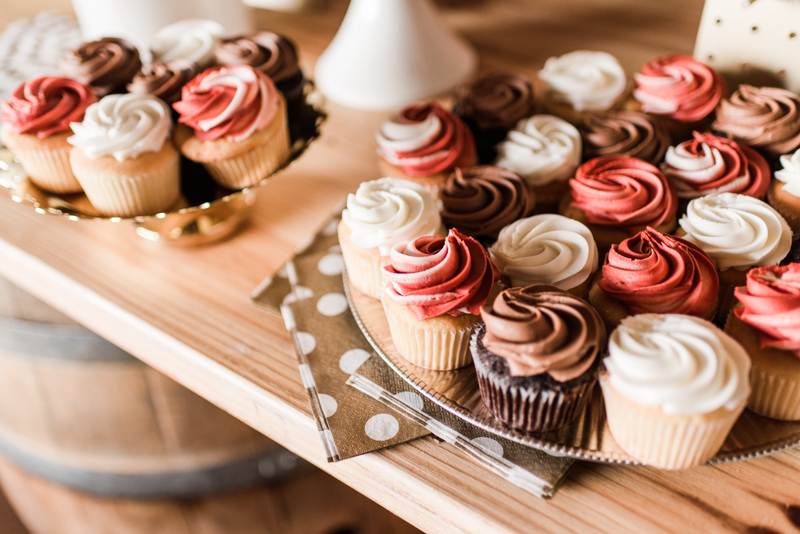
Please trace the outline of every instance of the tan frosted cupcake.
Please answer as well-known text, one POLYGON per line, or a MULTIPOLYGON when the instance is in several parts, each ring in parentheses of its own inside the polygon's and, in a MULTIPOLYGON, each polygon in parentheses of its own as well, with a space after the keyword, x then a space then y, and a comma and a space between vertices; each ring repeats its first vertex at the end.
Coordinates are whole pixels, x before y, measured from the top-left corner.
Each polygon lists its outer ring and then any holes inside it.
POLYGON ((746 286, 736 288, 735 295, 739 302, 730 315, 725 330, 746 349, 752 361, 752 391, 747 408, 757 413, 774 419, 795 421, 800 420, 800 264, 792 263, 782 267, 772 266, 757 268, 748 272, 746 286))
POLYGON ((463 235, 452 228, 447 236, 428 236, 395 245, 391 250, 389 264, 383 269, 389 283, 382 297, 382 301, 396 349, 405 359, 418 366, 435 370, 452 370, 468 365, 472 360, 468 347, 473 327, 479 322, 481 308, 495 291, 499 273, 480 244, 472 238, 463 235))
POLYGON ((610 431, 618 445, 633 458, 645 464, 665 469, 684 469, 705 463, 717 453, 745 406, 750 390, 749 377, 750 359, 740 344, 709 322, 699 318, 683 315, 642 314, 625 318, 609 338, 609 355, 604 361, 606 369, 600 379, 610 431))
POLYGON ((430 193, 423 187, 415 183, 394 178, 382 178, 361 184, 355 194, 348 194, 347 205, 338 228, 339 239, 350 285, 362 293, 376 299, 380 299, 385 284, 381 268, 388 264, 390 251, 393 245, 420 237, 443 232, 439 211, 430 193))
POLYGON ((289 159, 290 149, 285 100, 267 76, 247 65, 209 68, 183 87, 181 100, 172 105, 180 115, 175 134, 175 144, 185 157, 203 164, 215 180, 224 187, 236 190, 255 185, 275 172, 289 159))
POLYGON ((171 125, 170 112, 162 100, 149 95, 127 94, 114 94, 106 97, 88 108, 83 122, 71 124, 74 135, 68 139, 74 147, 70 154, 70 162, 75 175, 93 206, 103 215, 126 217, 153 214, 166 210, 177 201, 180 193, 179 155, 169 140, 171 125))
POLYGON ((0 122, 5 123, 2 132, 1 142, 13 150, 31 181, 40 188, 51 193, 67 194, 81 191, 81 187, 70 166, 69 155, 72 147, 66 140, 71 134, 70 123, 83 120, 86 109, 98 100, 90 88, 72 79, 57 77, 39 77, 26 82, 17 88, 8 102, 0 102, 0 122))

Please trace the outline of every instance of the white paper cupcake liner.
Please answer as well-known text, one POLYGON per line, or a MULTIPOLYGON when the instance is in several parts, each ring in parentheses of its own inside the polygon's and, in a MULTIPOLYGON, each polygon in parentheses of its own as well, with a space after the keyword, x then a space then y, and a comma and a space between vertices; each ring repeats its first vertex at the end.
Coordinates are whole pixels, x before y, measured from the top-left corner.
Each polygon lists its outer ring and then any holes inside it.
POLYGON ((81 191, 82 187, 74 175, 70 163, 70 148, 58 150, 15 150, 15 154, 19 159, 26 173, 34 184, 46 191, 59 194, 77 193, 81 191))
POLYGON ((217 183, 229 189, 237 190, 252 186, 277 171, 290 157, 288 130, 284 125, 278 129, 274 135, 267 143, 257 146, 238 156, 216 162, 203 162, 205 167, 217 183))
POLYGON ((795 421, 800 420, 800 377, 796 373, 774 374, 754 363, 750 376, 752 390, 748 405, 748 409, 758 414, 774 419, 788 421, 795 421))
POLYGON ((382 256, 377 262, 360 255, 355 251, 351 249, 351 245, 342 245, 342 254, 347 272, 350 285, 362 293, 374 299, 380 299, 387 282, 381 268, 388 264, 389 260, 388 256, 382 256))

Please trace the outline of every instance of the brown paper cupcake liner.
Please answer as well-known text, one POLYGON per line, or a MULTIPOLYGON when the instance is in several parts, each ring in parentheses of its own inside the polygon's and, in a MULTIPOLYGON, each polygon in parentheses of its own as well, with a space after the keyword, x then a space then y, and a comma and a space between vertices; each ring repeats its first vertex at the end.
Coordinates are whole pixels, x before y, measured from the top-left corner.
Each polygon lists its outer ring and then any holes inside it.
POLYGON ((82 187, 74 175, 70 163, 70 148, 58 150, 26 150, 16 149, 15 153, 32 182, 40 188, 49 192, 59 194, 77 193, 81 191, 82 187))

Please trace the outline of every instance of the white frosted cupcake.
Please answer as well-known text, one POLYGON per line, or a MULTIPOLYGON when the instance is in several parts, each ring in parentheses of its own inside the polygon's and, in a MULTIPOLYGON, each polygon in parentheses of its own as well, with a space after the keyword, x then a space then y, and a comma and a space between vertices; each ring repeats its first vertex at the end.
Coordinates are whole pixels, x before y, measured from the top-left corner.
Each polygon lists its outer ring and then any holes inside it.
POLYGON ((338 228, 338 233, 349 281, 352 287, 373 298, 380 299, 384 280, 381 268, 389 263, 389 254, 395 244, 412 240, 418 237, 440 234, 444 232, 436 202, 425 187, 410 181, 389 177, 362 183, 355 194, 348 194, 346 209, 342 213, 342 219, 338 228))
POLYGON ((215 51, 220 44, 224 29, 217 21, 198 19, 187 19, 161 28, 154 37, 150 47, 154 60, 159 60, 166 63, 175 60, 182 59, 191 61, 201 67, 208 67, 214 63, 215 51))
POLYGON ((581 298, 585 297, 591 284, 592 274, 598 269, 599 257, 597 246, 590 230, 580 222, 555 214, 542 214, 516 221, 501 230, 496 243, 488 250, 490 258, 500 270, 512 287, 525 287, 535 284, 550 284, 581 298))
POLYGON ((781 169, 774 172, 775 179, 771 183, 767 193, 767 197, 770 204, 783 216, 794 231, 800 231, 800 148, 793 153, 780 156, 781 169))
POLYGON ((74 134, 67 141, 74 146, 70 153, 70 162, 75 176, 94 207, 103 215, 126 217, 153 214, 166 210, 178 199, 180 191, 179 156, 169 139, 171 127, 170 113, 165 103, 154 96, 135 94, 112 94, 87 108, 83 122, 70 124, 74 134))
POLYGON ((625 318, 609 338, 609 356, 603 361, 607 370, 600 377, 610 431, 617 443, 625 452, 645 464, 665 469, 683 469, 705 463, 717 453, 746 404, 750 391, 750 360, 742 345, 704 319, 682 315, 642 314, 625 318))
POLYGON ((552 115, 536 115, 519 121, 514 129, 508 132, 506 139, 497 146, 498 156, 495 165, 513 172, 521 176, 535 193, 538 211, 554 211, 564 194, 569 188, 568 180, 573 176, 581 161, 582 143, 579 131, 572 124, 552 115))

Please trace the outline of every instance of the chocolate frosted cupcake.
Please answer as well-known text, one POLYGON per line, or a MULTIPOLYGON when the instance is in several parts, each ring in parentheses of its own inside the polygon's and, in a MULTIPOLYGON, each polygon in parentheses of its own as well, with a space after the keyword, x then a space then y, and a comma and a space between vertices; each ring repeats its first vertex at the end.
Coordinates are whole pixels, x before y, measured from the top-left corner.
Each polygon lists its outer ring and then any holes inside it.
POLYGON ((535 197, 520 177, 507 170, 491 166, 479 166, 463 170, 456 169, 441 190, 442 220, 447 227, 457 229, 462 233, 484 242, 493 242, 497 237, 501 229, 512 222, 530 215, 535 205, 535 197))
POLYGON ((176 60, 166 63, 157 60, 142 68, 134 77, 127 87, 129 93, 149 94, 157 97, 170 105, 181 99, 181 93, 183 86, 198 74, 198 68, 196 64, 187 60, 176 60))
POLYGON ((670 134, 661 122, 644 113, 629 111, 608 112, 601 115, 590 115, 586 117, 580 131, 583 142, 583 156, 585 161, 594 157, 610 155, 620 155, 638 158, 657 166, 661 161, 671 143, 670 134))
POLYGON ((728 99, 721 101, 717 110, 717 118, 711 126, 713 130, 720 132, 737 141, 760 149, 769 156, 777 157, 800 147, 800 97, 788 90, 771 87, 763 87, 759 88, 748 85, 742 85, 728 99))
POLYGON ((475 139, 480 163, 491 163, 497 155, 495 147, 519 121, 534 114, 535 110, 533 89, 529 80, 522 76, 510 73, 497 71, 484 74, 461 86, 456 93, 456 100, 453 111, 468 125, 475 139))
POLYGON ((134 77, 141 67, 142 63, 137 48, 127 41, 119 38, 103 38, 99 40, 85 43, 65 56, 59 63, 59 70, 66 76, 77 80, 92 87, 96 94, 101 97, 112 92, 125 92, 125 87, 134 77))
POLYGON ((471 340, 471 347, 482 399, 493 415, 509 426, 528 432, 548 432, 570 423, 581 413, 596 381, 600 361, 598 356, 605 346, 606 332, 599 314, 583 300, 548 284, 505 290, 482 309, 481 314, 485 324, 478 327, 471 340))

